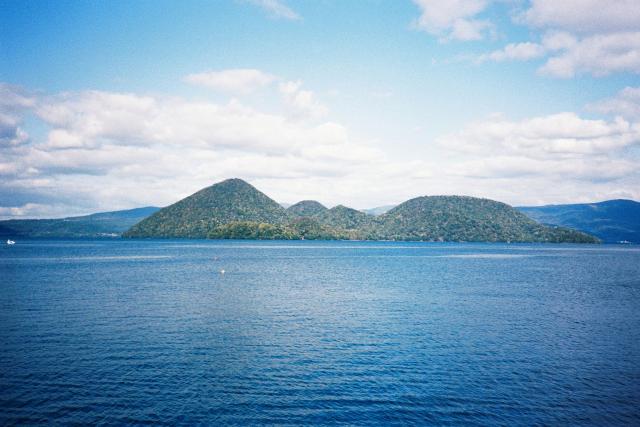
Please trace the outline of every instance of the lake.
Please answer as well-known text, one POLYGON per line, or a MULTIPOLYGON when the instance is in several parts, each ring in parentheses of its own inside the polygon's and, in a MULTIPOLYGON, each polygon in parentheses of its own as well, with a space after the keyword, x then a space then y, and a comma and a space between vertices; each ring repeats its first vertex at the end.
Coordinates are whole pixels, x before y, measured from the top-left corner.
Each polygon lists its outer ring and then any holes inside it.
POLYGON ((640 421, 640 247, 604 245, 448 244, 396 242, 138 241, 116 240, 76 241, 33 241, 0 247, 0 425, 49 423, 64 424, 219 424, 482 425, 578 424, 583 425, 638 425, 640 421))

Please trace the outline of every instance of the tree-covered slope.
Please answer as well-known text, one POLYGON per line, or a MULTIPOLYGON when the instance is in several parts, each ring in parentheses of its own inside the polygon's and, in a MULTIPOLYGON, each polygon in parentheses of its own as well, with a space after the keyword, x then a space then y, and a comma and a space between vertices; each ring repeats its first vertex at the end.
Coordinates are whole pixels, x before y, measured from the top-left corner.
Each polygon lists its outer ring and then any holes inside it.
POLYGON ((118 236, 137 223, 160 209, 155 207, 144 207, 134 209, 99 213, 83 216, 54 219, 40 219, 10 220, 0 221, 0 236, 6 237, 25 238, 86 238, 118 236))
POLYGON ((519 207, 518 209, 533 219, 542 223, 557 225, 573 228, 592 234, 605 242, 612 243, 623 241, 640 243, 640 203, 632 200, 610 200, 598 203, 584 204, 551 205, 535 207, 519 207))
POLYGON ((289 223, 292 229, 297 230, 300 235, 308 238, 364 239, 373 222, 373 217, 363 212, 341 205, 328 209, 316 201, 302 201, 288 208, 287 211, 292 217, 289 223))
POLYGON ((194 194, 185 198, 170 206, 164 208, 134 226, 123 235, 127 237, 172 237, 207 238, 217 227, 234 222, 262 223, 275 225, 285 223, 288 217, 284 208, 276 202, 243 180, 237 179, 229 179, 201 190, 194 194))
MULTIPOLYGON (((128 237, 156 237, 264 239, 360 239, 454 241, 569 242, 591 243, 598 241, 594 237, 568 228, 542 225, 506 204, 490 200, 459 196, 443 196, 419 197, 405 202, 381 215, 375 216, 340 205, 329 209, 317 202, 308 200, 297 203, 286 209, 241 179, 230 179, 208 187, 163 209, 150 207, 58 219, 0 221, 0 236, 7 238, 33 237, 50 238, 123 236, 128 237)), ((640 216, 640 203, 624 200, 618 200, 588 205, 570 205, 520 209, 546 223, 567 225, 589 231, 608 241, 626 240, 638 243, 638 220, 640 216)))
POLYGON ((336 231, 341 237, 355 239, 361 239, 365 238, 368 231, 373 225, 374 217, 363 212, 342 205, 338 205, 314 217, 319 223, 327 227, 336 231))
POLYGON ((287 210, 247 183, 238 179, 231 179, 206 188, 159 211, 134 226, 123 235, 127 237, 157 237, 264 239, 367 239, 445 241, 576 242, 597 242, 594 237, 572 230, 541 225, 506 204, 490 200, 456 196, 419 197, 403 203, 380 216, 374 216, 341 205, 328 209, 315 201, 304 201, 292 206, 287 210))
POLYGON ((305 200, 297 203, 287 208, 287 213, 294 217, 312 217, 323 213, 328 210, 325 206, 318 202, 313 200, 305 200))
POLYGON ((572 230, 544 226, 532 220, 509 205, 491 200, 460 196, 432 196, 415 198, 401 204, 377 218, 378 222, 376 230, 380 238, 402 240, 451 241, 523 242, 569 242, 592 243, 598 240, 586 234, 572 230))

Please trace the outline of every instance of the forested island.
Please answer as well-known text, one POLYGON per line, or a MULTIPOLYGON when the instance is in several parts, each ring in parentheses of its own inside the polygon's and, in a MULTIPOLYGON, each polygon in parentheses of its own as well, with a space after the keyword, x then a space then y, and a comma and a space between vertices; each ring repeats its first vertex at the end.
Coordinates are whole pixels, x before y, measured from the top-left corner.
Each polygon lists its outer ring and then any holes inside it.
POLYGON ((123 236, 130 238, 194 238, 227 239, 321 239, 489 242, 512 242, 597 243, 598 239, 588 234, 568 228, 542 225, 507 204, 491 200, 464 196, 428 196, 411 199, 378 216, 372 215, 341 205, 329 209, 315 201, 308 200, 297 203, 286 209, 269 197, 241 179, 229 179, 213 185, 158 211, 131 227, 123 236))

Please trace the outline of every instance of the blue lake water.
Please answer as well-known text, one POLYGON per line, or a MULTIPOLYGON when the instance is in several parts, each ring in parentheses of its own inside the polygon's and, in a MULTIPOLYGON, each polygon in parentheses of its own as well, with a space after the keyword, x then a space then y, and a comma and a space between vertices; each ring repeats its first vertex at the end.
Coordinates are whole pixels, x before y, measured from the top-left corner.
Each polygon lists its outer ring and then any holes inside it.
POLYGON ((640 425, 640 248, 634 246, 457 244, 337 242, 115 241, 27 241, 0 248, 0 424, 189 424, 311 424, 388 425, 399 424, 530 425, 535 424, 640 425))

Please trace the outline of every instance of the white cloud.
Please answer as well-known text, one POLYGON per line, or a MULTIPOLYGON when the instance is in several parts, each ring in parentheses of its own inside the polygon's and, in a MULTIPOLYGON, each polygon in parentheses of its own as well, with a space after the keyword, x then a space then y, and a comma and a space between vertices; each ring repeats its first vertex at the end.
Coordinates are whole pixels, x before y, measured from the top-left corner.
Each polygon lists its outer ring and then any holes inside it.
MULTIPOLYGON (((191 101, 186 99, 99 91, 80 91, 40 97, 30 109, 49 129, 44 139, 38 139, 1 152, 0 171, 3 177, 0 187, 1 206, 21 209, 29 204, 30 208, 19 212, 41 215, 49 205, 52 213, 59 212, 59 204, 67 205, 66 215, 83 213, 89 210, 114 209, 151 204, 167 204, 196 190, 228 177, 241 177, 252 182, 273 179, 333 179, 382 163, 385 157, 377 150, 353 141, 345 127, 338 123, 326 120, 318 123, 290 119, 286 116, 260 111, 234 101, 224 104, 191 101), (55 194, 54 204, 47 198, 55 194)), ((296 84, 292 100, 298 107, 314 112, 321 107, 296 84)))
POLYGON ((499 114, 488 119, 469 124, 462 131, 439 138, 439 143, 447 148, 469 153, 497 155, 507 154, 541 159, 579 157, 583 155, 604 154, 640 143, 640 123, 631 123, 619 117, 612 121, 582 119, 574 113, 568 112, 532 118, 519 121, 511 121, 499 114))
POLYGON ((548 31, 543 35, 542 40, 542 45, 544 49, 550 52, 562 50, 567 50, 572 48, 578 44, 578 40, 577 37, 570 33, 563 31, 548 31))
POLYGON ((309 90, 302 90, 302 81, 288 81, 280 84, 279 89, 286 103, 295 115, 315 118, 319 118, 324 116, 328 113, 328 109, 317 100, 314 93, 309 90))
POLYGON ((298 20, 302 18, 294 11, 280 0, 244 0, 249 3, 253 4, 262 8, 268 12, 272 16, 276 18, 282 18, 290 20, 298 20))
POLYGON ((415 23, 416 27, 438 37, 442 40, 452 39, 468 41, 471 40, 479 40, 484 38, 486 32, 492 28, 491 23, 485 20, 477 19, 476 16, 485 10, 489 2, 484 0, 413 0, 416 5, 420 8, 421 14, 415 23))
MULTIPOLYGON (((461 131, 440 137, 437 144, 426 143, 427 150, 421 154, 393 152, 394 159, 360 141, 356 141, 344 125, 330 120, 301 120, 253 108, 235 101, 216 103, 173 97, 97 91, 82 91, 38 96, 23 113, 35 116, 47 130, 42 137, 39 131, 22 144, 0 147, 0 216, 64 216, 147 205, 166 205, 225 178, 243 177, 278 201, 292 202, 312 197, 328 205, 343 203, 358 208, 395 203, 424 194, 464 194, 492 198, 514 204, 583 201, 612 197, 640 198, 637 151, 640 138, 640 126, 629 117, 590 121, 570 112, 514 121, 498 115, 465 126, 461 131)), ((302 90, 298 82, 291 83, 285 92, 296 95, 302 90)), ((300 106, 315 105, 305 97, 300 106)), ((11 114, 21 120, 21 113, 11 110, 11 114)))
POLYGON ((544 177, 545 181, 554 180, 585 180, 591 182, 606 182, 623 178, 635 172, 637 167, 635 163, 622 159, 609 159, 605 157, 593 159, 548 159, 544 160, 514 155, 502 155, 494 157, 483 158, 460 162, 453 167, 452 173, 468 177, 473 177, 487 179, 515 179, 525 177, 535 178, 544 177))
POLYGON ((507 119, 504 115, 496 114, 486 119, 468 124, 461 131, 442 136, 436 142, 450 153, 447 170, 447 182, 458 183, 469 182, 470 192, 478 191, 486 197, 509 201, 513 204, 533 204, 579 202, 587 202, 617 197, 640 198, 640 172, 638 156, 633 154, 636 147, 640 146, 640 124, 617 118, 610 121, 584 119, 573 113, 560 113, 547 116, 536 117, 515 121, 507 119))
POLYGON ((267 86, 276 80, 276 77, 255 69, 226 69, 228 70, 211 71, 187 75, 184 80, 191 84, 202 86, 216 90, 246 94, 251 92, 261 87, 267 86))
POLYGON ((589 105, 588 109, 602 113, 618 115, 631 119, 640 119, 640 87, 626 87, 615 95, 614 97, 597 102, 589 105))
POLYGON ((15 146, 23 143, 27 141, 29 137, 26 131, 20 127, 21 120, 17 117, 0 111, 0 147, 4 145, 15 146))
POLYGON ((575 44, 550 56, 546 63, 538 70, 542 74, 562 78, 569 78, 581 73, 587 73, 597 76, 604 76, 614 73, 621 72, 640 73, 640 32, 631 32, 629 33, 616 33, 590 36, 580 40, 575 44))
POLYGON ((42 213, 51 215, 51 207, 46 205, 33 203, 27 203, 21 206, 0 206, 0 218, 15 218, 39 216, 42 213))
POLYGON ((529 204, 589 201, 618 197, 622 194, 630 198, 637 198, 640 194, 636 188, 640 179, 637 157, 629 154, 630 148, 640 146, 640 124, 617 118, 611 121, 583 119, 574 113, 561 113, 513 121, 500 114, 467 125, 461 131, 438 138, 439 145, 452 153, 452 160, 447 170, 451 177, 459 177, 460 182, 472 180, 474 188, 484 188, 488 195, 518 204, 529 204))
POLYGON ((9 146, 17 146, 28 141, 29 137, 28 133, 22 128, 22 119, 21 117, 22 111, 33 106, 35 101, 33 97, 21 88, 0 82, 0 149, 9 146))
POLYGON ((15 110, 20 109, 28 108, 34 105, 35 101, 35 97, 21 87, 12 85, 6 83, 0 82, 0 110, 15 109, 15 110))
POLYGON ((636 0, 612 0, 604 4, 598 0, 532 0, 528 9, 516 17, 516 22, 525 24, 536 30, 543 30, 540 42, 511 43, 501 49, 477 57, 478 62, 490 60, 494 61, 517 60, 525 61, 545 58, 545 62, 538 70, 539 74, 559 78, 569 78, 582 74, 590 74, 597 77, 606 76, 613 73, 640 73, 640 6, 636 0))
POLYGON ((580 39, 569 33, 553 31, 546 34, 541 43, 527 42, 510 44, 501 49, 477 57, 477 62, 492 61, 499 62, 509 60, 527 61, 547 57, 546 61, 538 70, 539 74, 560 78, 569 78, 586 73, 599 77, 621 72, 640 73, 640 32, 603 34, 590 36, 580 39))
POLYGON ((580 34, 611 33, 638 30, 640 19, 640 6, 637 0, 608 0, 604 2, 600 0, 532 0, 530 8, 523 15, 523 20, 531 26, 545 28, 560 29, 580 34))
POLYGON ((543 57, 546 53, 546 49, 540 44, 529 42, 525 42, 523 43, 512 43, 499 50, 494 51, 488 54, 481 55, 478 59, 479 62, 483 62, 488 60, 492 61, 501 62, 507 60, 528 60, 543 57))

